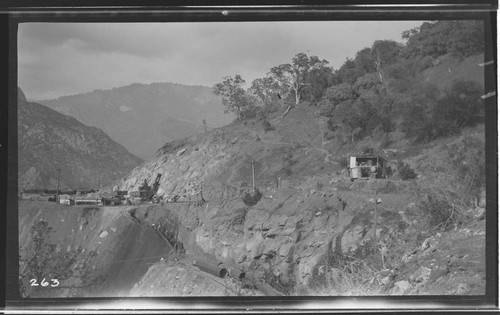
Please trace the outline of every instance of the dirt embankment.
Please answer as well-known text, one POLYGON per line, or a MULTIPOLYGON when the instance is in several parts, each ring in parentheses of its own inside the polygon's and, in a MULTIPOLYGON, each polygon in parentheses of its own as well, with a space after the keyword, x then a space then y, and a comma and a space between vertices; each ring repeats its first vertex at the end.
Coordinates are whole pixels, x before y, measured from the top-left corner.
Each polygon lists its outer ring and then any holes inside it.
POLYGON ((243 288, 241 284, 229 278, 222 279, 200 270, 192 264, 193 260, 201 258, 212 262, 216 257, 205 253, 195 246, 184 246, 182 241, 192 244, 190 231, 167 208, 157 205, 105 207, 86 207, 58 205, 50 202, 32 201, 22 201, 20 205, 19 218, 20 240, 20 274, 21 294, 26 297, 100 297, 208 295, 212 296, 263 295, 254 289, 243 288), (40 284, 44 278, 50 284, 46 287, 30 285, 33 278, 40 284), (179 249, 176 253, 171 246, 177 244, 179 249), (58 285, 54 286, 50 279, 57 279, 58 285))
POLYGON ((105 207, 101 208, 57 205, 49 202, 28 202, 21 202, 19 207, 20 251, 20 282, 23 295, 31 297, 103 296, 126 296, 134 284, 144 275, 151 264, 169 256, 170 249, 155 230, 134 220, 130 215, 131 207, 105 207), (30 279, 36 279, 38 284, 44 279, 58 279, 59 285, 53 287, 31 286, 30 279))

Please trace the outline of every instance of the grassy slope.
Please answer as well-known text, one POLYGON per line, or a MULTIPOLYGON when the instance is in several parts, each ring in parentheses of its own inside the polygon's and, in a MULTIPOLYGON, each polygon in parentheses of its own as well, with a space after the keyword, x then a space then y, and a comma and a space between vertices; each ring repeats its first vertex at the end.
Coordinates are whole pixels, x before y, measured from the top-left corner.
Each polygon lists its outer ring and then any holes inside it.
POLYGON ((479 66, 478 64, 485 62, 482 54, 466 57, 464 60, 458 60, 447 55, 438 58, 439 62, 437 65, 429 68, 424 71, 424 76, 427 81, 437 86, 442 90, 447 88, 455 80, 470 80, 476 82, 484 89, 484 68, 479 66))

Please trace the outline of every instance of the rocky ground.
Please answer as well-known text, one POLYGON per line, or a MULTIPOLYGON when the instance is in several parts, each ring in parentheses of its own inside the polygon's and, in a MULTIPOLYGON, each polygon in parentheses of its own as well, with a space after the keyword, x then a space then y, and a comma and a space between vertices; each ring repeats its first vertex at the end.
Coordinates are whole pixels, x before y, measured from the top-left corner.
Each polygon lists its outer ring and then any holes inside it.
POLYGON ((264 295, 256 288, 228 278, 222 279, 200 271, 192 262, 200 258, 241 268, 264 280, 278 291, 289 295, 482 295, 485 289, 485 221, 481 217, 442 232, 419 231, 419 216, 411 211, 414 207, 401 192, 378 193, 381 204, 370 203, 375 186, 382 191, 391 183, 404 190, 407 184, 378 181, 352 183, 348 181, 328 182, 318 188, 318 177, 300 189, 288 187, 269 189, 257 205, 248 208, 240 199, 211 202, 198 206, 187 204, 176 204, 106 207, 86 211, 84 207, 56 206, 48 202, 22 201, 20 215, 20 251, 23 258, 31 257, 30 228, 43 219, 54 229, 46 243, 56 244, 55 253, 79 253, 80 257, 88 257, 88 265, 82 274, 64 275, 60 287, 49 291, 30 288, 26 279, 20 279, 31 296, 185 296, 201 296, 264 295), (166 239, 173 239, 174 233, 185 249, 184 254, 175 254, 166 239), (160 230, 165 238, 158 235, 160 230))

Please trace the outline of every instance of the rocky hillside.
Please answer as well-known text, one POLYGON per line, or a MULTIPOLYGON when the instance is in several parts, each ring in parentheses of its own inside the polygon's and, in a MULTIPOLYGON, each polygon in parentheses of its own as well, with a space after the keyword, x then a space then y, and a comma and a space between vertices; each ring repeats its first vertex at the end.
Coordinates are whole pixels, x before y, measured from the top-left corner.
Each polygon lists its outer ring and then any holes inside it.
POLYGON ((483 295, 485 291, 485 198, 479 194, 477 203, 460 204, 461 183, 449 162, 448 153, 472 152, 484 137, 484 126, 466 130, 462 134, 408 150, 400 140, 392 151, 378 152, 392 163, 401 158, 418 173, 418 178, 401 180, 402 172, 389 178, 351 181, 341 165, 343 159, 351 153, 357 154, 367 142, 340 148, 318 136, 321 123, 308 106, 295 108, 283 119, 276 112, 270 119, 273 131, 259 119, 252 119, 164 145, 154 157, 105 189, 136 190, 145 179, 150 183, 158 173, 162 173, 158 195, 164 198, 161 203, 107 207, 63 206, 45 202, 21 201, 19 215, 20 241, 20 276, 22 295, 29 297, 106 296, 230 296, 287 295, 483 295), (233 278, 219 278, 194 266, 192 262, 200 259, 228 267, 233 278), (47 275, 57 278, 60 284, 56 290, 30 287, 28 274, 47 275), (168 201, 175 195, 183 196, 191 181, 202 181, 204 202, 195 203, 201 196, 181 197, 175 202, 168 201), (246 274, 245 281, 234 280, 234 275, 242 271, 246 274), (261 198, 251 189, 253 177, 261 198), (175 251, 172 244, 182 244, 182 250, 175 251), (275 291, 262 290, 263 284, 275 291))
MULTIPOLYGON (((382 294, 484 294, 485 258, 484 209, 464 204, 463 212, 447 207, 445 185, 437 178, 456 175, 440 158, 467 142, 473 134, 479 142, 484 135, 483 125, 461 135, 410 150, 396 149, 387 155, 381 152, 395 170, 396 161, 402 158, 418 170, 419 178, 402 182, 398 175, 388 179, 351 182, 341 164, 349 154, 359 154, 367 142, 339 148, 330 141, 321 142, 321 121, 307 106, 295 108, 284 118, 275 115, 270 118, 273 130, 265 131, 261 120, 255 119, 225 127, 179 141, 168 143, 158 151, 155 157, 136 168, 116 184, 121 190, 137 190, 145 179, 151 183, 158 173, 162 174, 158 195, 163 197, 164 207, 174 214, 178 223, 186 231, 180 237, 192 256, 207 255, 213 260, 236 266, 258 275, 277 290, 285 294, 367 295, 382 294), (191 181, 202 182, 204 203, 200 205, 165 202, 175 195, 183 196, 191 181), (255 185, 263 196, 252 200, 252 161, 254 166, 255 185), (465 256, 461 253, 472 245, 478 250, 465 256), (465 247, 449 247, 453 240, 460 241, 465 247), (379 198, 382 204, 373 204, 379 198)), ((157 224, 167 219, 142 211, 135 215, 157 224)), ((157 279, 165 269, 152 267, 143 279, 157 279)), ((136 288, 134 295, 142 292, 136 288)), ((178 201, 189 201, 181 197, 178 201)))
POLYGON ((135 155, 145 159, 150 157, 156 149, 168 141, 179 139, 196 134, 204 130, 203 119, 209 128, 222 126, 232 121, 233 116, 224 114, 223 107, 219 98, 213 95, 209 87, 199 86, 188 86, 170 83, 154 83, 152 84, 134 84, 109 90, 98 90, 88 93, 62 97, 51 100, 42 100, 38 102, 67 115, 74 117, 87 125, 100 128, 114 140, 122 145, 135 155))
POLYGON ((100 175, 100 184, 104 186, 128 173, 134 167, 141 163, 141 159, 128 152, 125 148, 112 140, 101 129, 86 126, 74 118, 60 113, 40 104, 26 101, 23 93, 19 88, 18 101, 18 141, 19 185, 20 189, 57 189, 57 168, 61 168, 60 188, 81 189, 97 188, 100 175))

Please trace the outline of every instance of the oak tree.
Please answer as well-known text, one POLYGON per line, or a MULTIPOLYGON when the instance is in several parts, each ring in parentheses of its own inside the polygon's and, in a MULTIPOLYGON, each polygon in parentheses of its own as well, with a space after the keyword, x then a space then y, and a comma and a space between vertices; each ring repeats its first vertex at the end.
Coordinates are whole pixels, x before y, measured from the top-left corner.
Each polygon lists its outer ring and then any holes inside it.
POLYGON ((224 77, 222 82, 215 84, 213 88, 213 92, 214 94, 222 97, 222 103, 225 108, 224 113, 236 113, 238 121, 242 120, 252 109, 255 105, 253 99, 248 95, 243 87, 245 84, 245 80, 239 74, 235 74, 234 78, 229 76, 224 77))
POLYGON ((321 60, 316 56, 309 57, 304 53, 297 53, 292 60, 292 63, 279 65, 274 67, 270 70, 270 75, 273 77, 285 87, 289 87, 291 93, 293 92, 295 100, 295 105, 299 104, 305 88, 309 85, 313 74, 323 68, 327 67, 328 61, 326 60, 321 60))

